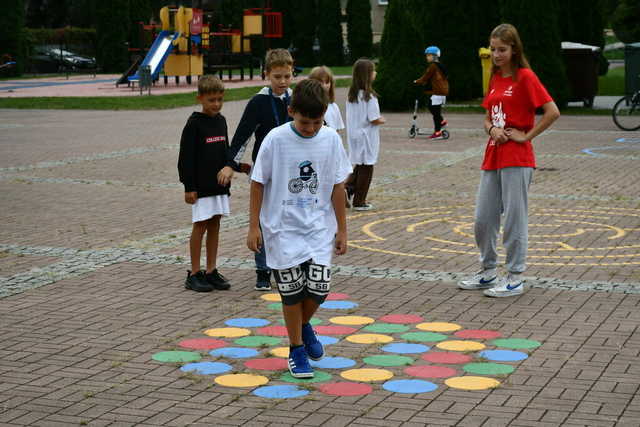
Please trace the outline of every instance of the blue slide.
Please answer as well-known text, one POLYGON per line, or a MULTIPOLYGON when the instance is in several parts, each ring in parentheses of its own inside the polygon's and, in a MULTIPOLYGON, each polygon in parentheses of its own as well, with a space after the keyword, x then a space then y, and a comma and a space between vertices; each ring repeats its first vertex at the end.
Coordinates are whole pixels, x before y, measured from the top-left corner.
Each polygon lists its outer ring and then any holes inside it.
MULTIPOLYGON (((156 81, 166 59, 170 53, 173 47, 173 42, 180 34, 168 31, 161 31, 156 38, 149 51, 139 67, 150 66, 151 70, 151 75, 152 81, 156 81)), ((134 75, 128 77, 128 81, 137 81, 141 78, 139 77, 140 67, 134 75)))

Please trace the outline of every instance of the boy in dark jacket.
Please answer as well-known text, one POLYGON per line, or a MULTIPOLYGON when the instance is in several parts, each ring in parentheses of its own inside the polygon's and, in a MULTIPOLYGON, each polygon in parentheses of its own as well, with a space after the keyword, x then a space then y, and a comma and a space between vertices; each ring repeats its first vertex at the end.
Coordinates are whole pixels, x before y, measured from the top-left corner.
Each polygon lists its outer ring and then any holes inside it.
POLYGON ((430 95, 429 109, 432 114, 434 123, 434 133, 428 138, 433 140, 444 139, 441 131, 442 127, 446 126, 447 122, 442 115, 442 106, 446 101, 446 97, 449 92, 449 86, 446 69, 439 61, 441 53, 440 49, 435 46, 430 46, 425 49, 426 59, 429 65, 424 74, 418 79, 413 82, 416 84, 430 86, 430 89, 425 90, 425 94, 430 95))

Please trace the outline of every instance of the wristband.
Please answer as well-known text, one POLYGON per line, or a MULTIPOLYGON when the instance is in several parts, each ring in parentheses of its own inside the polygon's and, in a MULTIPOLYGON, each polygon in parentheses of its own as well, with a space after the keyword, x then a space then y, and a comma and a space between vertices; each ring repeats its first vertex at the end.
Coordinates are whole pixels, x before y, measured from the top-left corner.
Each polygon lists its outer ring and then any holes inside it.
POLYGON ((488 130, 487 132, 489 135, 490 136, 491 136, 491 132, 490 134, 491 130, 496 126, 492 125, 488 130))

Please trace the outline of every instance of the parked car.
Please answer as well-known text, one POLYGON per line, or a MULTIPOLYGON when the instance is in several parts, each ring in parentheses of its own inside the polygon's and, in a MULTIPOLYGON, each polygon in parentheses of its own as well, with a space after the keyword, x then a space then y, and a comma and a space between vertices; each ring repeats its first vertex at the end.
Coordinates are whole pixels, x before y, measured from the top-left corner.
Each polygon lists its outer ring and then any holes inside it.
POLYGON ((29 58, 31 71, 37 73, 51 73, 71 70, 76 71, 84 69, 96 69, 96 63, 95 58, 85 56, 66 50, 57 47, 45 46, 35 46, 33 53, 29 58))

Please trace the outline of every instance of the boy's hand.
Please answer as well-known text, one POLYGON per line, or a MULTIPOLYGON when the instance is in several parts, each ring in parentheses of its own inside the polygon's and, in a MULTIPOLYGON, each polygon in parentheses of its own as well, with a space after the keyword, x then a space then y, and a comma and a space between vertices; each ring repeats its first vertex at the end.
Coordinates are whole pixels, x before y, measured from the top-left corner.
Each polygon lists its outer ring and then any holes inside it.
POLYGON ((247 239, 247 246, 251 251, 255 252, 259 252, 262 247, 262 236, 259 228, 249 228, 247 239))
POLYGON ((195 204, 197 200, 198 196, 197 197, 197 192, 185 192, 185 202, 188 204, 195 204))
POLYGON ((338 255, 342 255, 346 253, 347 249, 347 232, 345 231, 339 231, 336 233, 335 242, 335 254, 338 255))
POLYGON ((249 175, 251 171, 251 165, 246 163, 241 163, 239 164, 241 173, 245 173, 245 174, 249 175))
POLYGON ((228 166, 226 166, 220 170, 217 175, 217 180, 219 185, 224 186, 229 185, 234 172, 232 168, 228 166))

